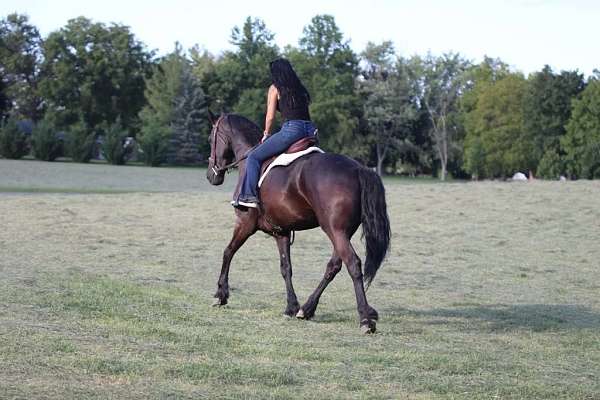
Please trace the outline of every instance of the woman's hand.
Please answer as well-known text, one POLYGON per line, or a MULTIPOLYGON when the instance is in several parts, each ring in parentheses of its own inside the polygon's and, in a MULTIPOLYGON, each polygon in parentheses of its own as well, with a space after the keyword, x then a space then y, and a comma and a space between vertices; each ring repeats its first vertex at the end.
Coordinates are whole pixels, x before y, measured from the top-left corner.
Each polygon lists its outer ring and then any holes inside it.
POLYGON ((264 132, 263 136, 260 142, 262 144, 270 135, 266 132, 264 132))

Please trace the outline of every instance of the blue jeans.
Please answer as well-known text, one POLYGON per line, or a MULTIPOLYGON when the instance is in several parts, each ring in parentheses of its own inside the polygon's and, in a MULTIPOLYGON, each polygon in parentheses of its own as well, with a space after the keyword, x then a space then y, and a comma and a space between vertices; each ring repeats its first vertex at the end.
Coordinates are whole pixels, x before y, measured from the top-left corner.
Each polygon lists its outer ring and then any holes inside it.
POLYGON ((291 120, 284 122, 280 131, 270 136, 261 144, 249 153, 246 162, 246 166, 244 179, 239 194, 238 200, 243 201, 257 201, 258 197, 257 192, 261 166, 264 161, 273 156, 282 153, 291 145, 295 142, 305 137, 314 135, 316 129, 314 124, 310 121, 298 120, 291 120))

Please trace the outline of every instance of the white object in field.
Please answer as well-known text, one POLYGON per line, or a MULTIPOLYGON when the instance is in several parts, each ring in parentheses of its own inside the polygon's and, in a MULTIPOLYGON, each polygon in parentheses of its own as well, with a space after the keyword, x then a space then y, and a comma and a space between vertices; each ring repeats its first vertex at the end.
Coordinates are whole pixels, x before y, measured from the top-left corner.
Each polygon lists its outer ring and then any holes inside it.
POLYGON ((565 176, 561 175, 559 178, 559 181, 567 181, 567 178, 565 176))
POLYGON ((528 179, 526 175, 520 172, 518 172, 514 174, 512 178, 513 181, 527 181, 528 179))
POLYGON ((259 180, 258 187, 260 187, 267 174, 269 173, 271 169, 277 166, 286 166, 292 163, 296 159, 305 155, 313 152, 317 152, 324 153, 324 151, 317 147, 313 146, 301 151, 289 154, 288 153, 284 153, 280 155, 270 164, 262 175, 259 180))

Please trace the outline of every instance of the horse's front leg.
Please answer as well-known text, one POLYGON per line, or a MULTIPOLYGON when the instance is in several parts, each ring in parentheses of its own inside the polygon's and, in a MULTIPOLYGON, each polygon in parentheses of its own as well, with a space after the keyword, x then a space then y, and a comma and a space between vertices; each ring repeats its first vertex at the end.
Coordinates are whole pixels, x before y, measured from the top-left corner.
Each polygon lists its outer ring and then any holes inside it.
POLYGON ((217 291, 214 296, 216 298, 212 306, 221 306, 227 304, 229 295, 228 277, 231 261, 234 255, 237 251, 252 234, 256 232, 256 221, 249 217, 248 213, 242 217, 238 216, 234 230, 233 236, 230 242, 223 252, 223 259, 221 271, 218 281, 218 286, 217 291))
POLYGON ((277 236, 276 239, 280 256, 280 267, 281 273, 285 282, 287 295, 287 306, 284 314, 290 317, 296 315, 299 309, 299 304, 292 283, 292 268, 290 256, 290 236, 289 233, 287 235, 277 236))

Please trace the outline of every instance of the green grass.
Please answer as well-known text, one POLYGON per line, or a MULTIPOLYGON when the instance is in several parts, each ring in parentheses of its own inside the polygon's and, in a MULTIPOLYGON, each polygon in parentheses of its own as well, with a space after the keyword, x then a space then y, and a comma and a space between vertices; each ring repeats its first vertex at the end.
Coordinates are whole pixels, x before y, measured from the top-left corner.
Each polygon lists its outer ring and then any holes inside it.
POLYGON ((64 188, 50 187, 33 187, 11 186, 0 186, 0 193, 61 193, 84 194, 117 194, 130 193, 133 191, 120 189, 101 189, 79 188, 68 187, 64 188))
MULTIPOLYGON (((600 397, 600 280, 598 235, 600 231, 599 182, 545 183, 477 183, 432 185, 387 181, 387 196, 394 235, 390 254, 367 295, 381 317, 376 335, 362 336, 359 331, 351 280, 342 272, 325 292, 313 322, 284 318, 285 298, 275 243, 263 234, 257 234, 237 253, 232 265, 230 304, 223 308, 211 308, 222 251, 231 234, 233 222, 228 190, 184 193, 129 193, 69 195, 17 194, 0 198, 0 366, 0 399, 125 398, 129 399, 166 398, 389 399, 595 399, 600 397)), ((292 251, 295 287, 302 302, 320 281, 331 247, 321 231, 298 232, 292 251)), ((363 244, 357 239, 354 246, 362 252, 363 244)))

